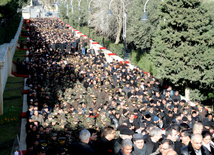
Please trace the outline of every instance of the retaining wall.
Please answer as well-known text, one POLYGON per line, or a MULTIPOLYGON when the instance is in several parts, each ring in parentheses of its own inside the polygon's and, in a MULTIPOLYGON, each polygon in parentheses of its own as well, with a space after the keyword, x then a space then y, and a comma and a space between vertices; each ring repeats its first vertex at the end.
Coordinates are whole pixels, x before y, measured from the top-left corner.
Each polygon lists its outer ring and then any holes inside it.
POLYGON ((7 43, 0 45, 0 115, 4 114, 3 113, 3 95, 5 87, 8 77, 8 76, 12 76, 11 72, 12 70, 12 63, 13 57, 15 53, 15 51, 18 41, 20 32, 22 27, 23 19, 24 18, 21 18, 20 23, 15 36, 14 39, 12 39, 10 43, 7 43))

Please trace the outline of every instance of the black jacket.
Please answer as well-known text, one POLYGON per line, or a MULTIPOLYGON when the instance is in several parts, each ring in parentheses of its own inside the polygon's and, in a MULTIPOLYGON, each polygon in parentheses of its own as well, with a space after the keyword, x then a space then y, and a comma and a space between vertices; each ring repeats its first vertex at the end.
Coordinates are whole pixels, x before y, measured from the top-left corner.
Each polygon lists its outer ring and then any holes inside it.
POLYGON ((123 139, 119 137, 116 141, 114 145, 114 153, 117 154, 121 148, 122 142, 123 139))
POLYGON ((158 143, 153 142, 150 137, 151 136, 147 136, 144 141, 146 142, 146 148, 147 146, 146 155, 150 155, 152 153, 156 151, 159 146, 158 143))
POLYGON ((95 151, 86 143, 79 141, 81 142, 76 142, 71 145, 69 152, 73 155, 95 155, 95 151))
MULTIPOLYGON (((194 150, 191 144, 191 141, 189 144, 181 149, 181 154, 179 155, 196 155, 194 150)), ((201 146, 201 151, 202 155, 210 155, 209 151, 203 146, 201 146)))
POLYGON ((114 155, 114 153, 113 149, 114 145, 113 141, 110 141, 108 140, 103 136, 97 144, 97 150, 94 150, 98 153, 96 154, 109 155, 114 155))
POLYGON ((176 153, 179 154, 180 152, 182 147, 182 143, 180 141, 176 141, 175 143, 174 141, 174 151, 178 152, 176 153))

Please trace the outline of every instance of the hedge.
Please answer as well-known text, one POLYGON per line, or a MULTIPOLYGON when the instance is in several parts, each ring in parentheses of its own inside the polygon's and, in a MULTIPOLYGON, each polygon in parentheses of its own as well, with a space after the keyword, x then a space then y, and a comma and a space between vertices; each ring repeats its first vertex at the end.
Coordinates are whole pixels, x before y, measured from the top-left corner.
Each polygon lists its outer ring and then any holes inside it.
POLYGON ((21 13, 18 13, 13 19, 9 26, 5 28, 1 27, 0 28, 0 44, 8 43, 12 40, 10 39, 13 39, 16 33, 19 26, 20 22, 22 16, 21 13))

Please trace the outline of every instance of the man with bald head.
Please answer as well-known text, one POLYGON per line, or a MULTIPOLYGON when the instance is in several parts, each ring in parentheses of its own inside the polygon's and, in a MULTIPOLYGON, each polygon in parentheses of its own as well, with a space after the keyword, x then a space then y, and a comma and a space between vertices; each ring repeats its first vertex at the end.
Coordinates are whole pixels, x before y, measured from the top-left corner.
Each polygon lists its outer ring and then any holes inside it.
POLYGON ((191 141, 188 146, 183 147, 181 150, 181 155, 210 155, 207 149, 203 146, 202 145, 202 135, 197 133, 195 135, 194 133, 191 137, 191 141))
POLYGON ((167 152, 166 155, 179 155, 175 152, 177 151, 171 150, 167 152))

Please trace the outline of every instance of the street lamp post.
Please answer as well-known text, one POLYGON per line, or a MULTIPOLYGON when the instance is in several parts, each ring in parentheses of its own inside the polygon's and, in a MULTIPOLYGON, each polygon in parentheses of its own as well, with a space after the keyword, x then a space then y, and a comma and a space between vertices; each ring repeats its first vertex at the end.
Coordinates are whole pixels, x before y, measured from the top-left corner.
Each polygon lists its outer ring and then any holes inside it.
POLYGON ((141 21, 145 23, 149 20, 147 15, 146 14, 146 6, 149 0, 147 0, 144 5, 144 13, 142 17, 141 16, 141 21))
MULTIPOLYGON (((121 1, 123 5, 123 32, 124 46, 124 58, 125 60, 127 56, 126 55, 126 16, 125 9, 125 5, 123 0, 121 0, 121 1)), ((111 8, 111 2, 112 4, 113 0, 111 0, 109 4, 109 8, 108 15, 112 15, 112 12, 110 6, 111 8)))
POLYGON ((66 12, 66 14, 68 19, 68 23, 69 23, 68 10, 68 0, 66 0, 66 2, 64 6, 66 9, 67 14, 66 12))
POLYGON ((101 12, 101 17, 102 15, 101 20, 101 24, 102 38, 102 47, 105 47, 104 42, 104 32, 103 34, 104 30, 104 17, 103 12, 103 8, 102 4, 103 6, 102 0, 100 4, 101 12))
POLYGON ((74 20, 73 17, 74 19, 73 12, 73 3, 72 5, 73 0, 71 0, 71 6, 70 6, 72 13, 72 17, 73 27, 74 29, 74 20))
POLYGON ((67 17, 68 15, 68 3, 66 3, 67 5, 67 17))
POLYGON ((78 4, 79 14, 79 31, 81 31, 81 20, 80 16, 81 12, 81 7, 80 6, 81 0, 78 0, 78 4))
POLYGON ((91 11, 92 11, 90 7, 90 5, 92 1, 93 0, 90 0, 88 7, 89 17, 88 21, 89 33, 89 40, 90 38, 90 19, 91 11))

